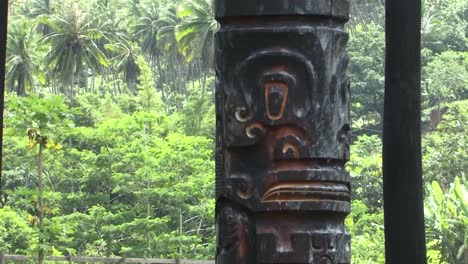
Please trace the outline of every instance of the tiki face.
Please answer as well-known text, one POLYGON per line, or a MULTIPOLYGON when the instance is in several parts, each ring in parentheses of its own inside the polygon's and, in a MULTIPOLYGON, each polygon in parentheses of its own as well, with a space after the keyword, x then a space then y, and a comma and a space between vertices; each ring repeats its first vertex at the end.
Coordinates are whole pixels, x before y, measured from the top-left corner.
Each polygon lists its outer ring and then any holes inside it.
MULTIPOLYGON (((338 30, 310 28, 304 28, 302 34, 288 34, 288 29, 278 30, 271 34, 267 31, 257 30, 238 36, 234 42, 246 44, 237 46, 235 51, 225 53, 237 55, 217 62, 218 70, 235 73, 230 76, 223 76, 224 88, 218 91, 218 100, 224 103, 218 109, 218 129, 225 132, 219 137, 224 137, 224 141, 220 139, 218 161, 224 168, 217 177, 218 195, 248 206, 252 210, 257 212, 279 210, 294 211, 298 210, 347 212, 349 208, 349 178, 343 167, 348 157, 348 135, 349 97, 348 82, 345 72, 348 58, 340 48, 347 39, 346 34, 338 30), (272 43, 270 47, 258 47, 255 40, 270 39, 272 43), (323 44, 318 36, 324 34, 332 41, 323 44)), ((218 36, 219 41, 228 43, 234 35, 220 32, 218 36)))
POLYGON ((215 42, 216 66, 217 148, 216 152, 217 244, 216 262, 220 264, 289 263, 350 264, 350 250, 349 237, 343 223, 349 209, 349 177, 343 167, 349 156, 348 142, 349 118, 349 84, 346 74, 348 58, 345 51, 347 36, 343 29, 349 10, 349 0, 217 0, 215 7, 217 18, 222 23, 215 42))

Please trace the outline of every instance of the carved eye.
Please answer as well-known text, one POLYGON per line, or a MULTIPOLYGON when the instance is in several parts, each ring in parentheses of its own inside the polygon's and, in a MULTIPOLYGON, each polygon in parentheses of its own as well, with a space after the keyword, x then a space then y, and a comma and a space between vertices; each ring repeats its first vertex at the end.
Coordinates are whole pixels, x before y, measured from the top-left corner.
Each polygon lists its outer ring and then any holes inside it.
POLYGON ((240 106, 236 108, 235 115, 236 118, 239 122, 244 123, 248 121, 251 117, 245 107, 241 106, 240 106))
POLYGON ((246 134, 249 138, 253 139, 258 137, 258 138, 264 135, 265 133, 265 129, 261 124, 257 123, 254 123, 252 124, 246 128, 246 134))

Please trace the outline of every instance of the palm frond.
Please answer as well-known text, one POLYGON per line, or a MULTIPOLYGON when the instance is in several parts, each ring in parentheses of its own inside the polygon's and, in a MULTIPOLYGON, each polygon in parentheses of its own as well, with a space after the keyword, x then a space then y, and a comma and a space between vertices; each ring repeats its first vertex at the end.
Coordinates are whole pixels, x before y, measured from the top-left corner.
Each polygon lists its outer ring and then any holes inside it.
POLYGON ((208 0, 197 0, 189 1, 187 0, 181 4, 177 10, 177 16, 181 19, 181 23, 175 27, 175 34, 180 53, 184 55, 188 62, 194 61, 196 59, 201 59, 205 68, 212 67, 214 43, 214 35, 219 28, 219 26, 214 17, 212 6, 212 1, 208 0))

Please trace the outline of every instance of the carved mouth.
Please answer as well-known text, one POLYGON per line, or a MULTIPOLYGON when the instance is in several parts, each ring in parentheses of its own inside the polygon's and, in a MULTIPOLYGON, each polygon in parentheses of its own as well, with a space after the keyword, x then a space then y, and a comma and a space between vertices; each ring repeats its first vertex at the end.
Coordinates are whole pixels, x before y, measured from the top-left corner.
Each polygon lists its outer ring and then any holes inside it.
POLYGON ((286 183, 279 183, 269 188, 265 193, 262 199, 263 202, 275 202, 298 201, 341 201, 350 202, 350 191, 348 185, 343 183, 327 182, 288 182, 286 183))

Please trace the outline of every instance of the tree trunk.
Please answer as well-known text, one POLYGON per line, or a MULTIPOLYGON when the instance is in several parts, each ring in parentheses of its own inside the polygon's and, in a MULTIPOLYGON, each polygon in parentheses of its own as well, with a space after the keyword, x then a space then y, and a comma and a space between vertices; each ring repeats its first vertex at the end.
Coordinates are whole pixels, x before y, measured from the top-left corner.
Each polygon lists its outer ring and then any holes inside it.
POLYGON ((25 96, 26 94, 25 88, 25 84, 24 80, 19 79, 18 81, 17 90, 17 95, 20 96, 25 96))
POLYGON ((43 181, 42 177, 43 167, 43 150, 45 146, 45 142, 41 138, 39 145, 38 162, 38 203, 39 237, 39 245, 38 260, 38 264, 42 264, 44 259, 45 252, 44 251, 44 213, 43 190, 43 181))
MULTIPOLYGON (((183 218, 182 211, 183 210, 179 209, 179 236, 182 236, 183 234, 183 218)), ((179 242, 179 254, 177 258, 178 259, 182 258, 183 251, 181 242, 179 242)))

